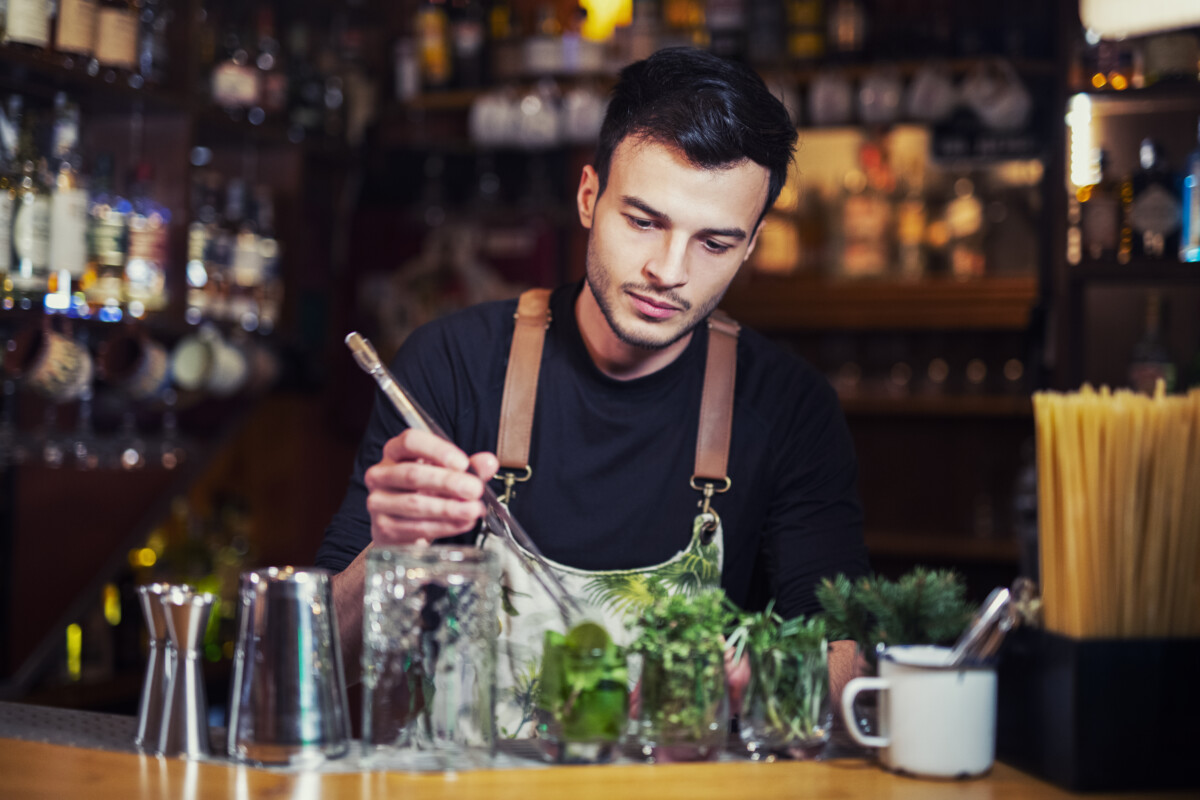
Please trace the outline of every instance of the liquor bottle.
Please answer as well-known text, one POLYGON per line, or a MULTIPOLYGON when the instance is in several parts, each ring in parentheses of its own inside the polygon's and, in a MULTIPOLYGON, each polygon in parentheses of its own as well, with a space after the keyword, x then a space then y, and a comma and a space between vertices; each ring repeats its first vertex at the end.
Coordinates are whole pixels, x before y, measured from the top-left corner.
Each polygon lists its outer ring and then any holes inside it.
POLYGON ((32 125, 27 118, 20 135, 17 159, 20 169, 14 198, 12 244, 12 262, 10 274, 15 295, 21 308, 28 309, 40 304, 48 287, 50 231, 50 195, 46 184, 44 163, 35 151, 32 125))
POLYGON ((747 52, 753 63, 765 65, 781 65, 786 49, 786 34, 784 0, 751 0, 748 6, 747 35, 747 52))
POLYGON ((233 17, 225 27, 221 39, 222 56, 213 68, 210 88, 212 100, 215 105, 230 111, 254 107, 260 103, 259 74, 251 60, 240 19, 233 17))
POLYGON ((864 144, 859 150, 860 168, 847 174, 845 181, 846 190, 841 209, 841 225, 843 241, 841 257, 841 272, 848 277, 881 277, 888 272, 891 262, 892 238, 894 231, 894 209, 891 201, 894 179, 885 161, 880 143, 875 140, 864 144))
POLYGON ((1163 341, 1163 316, 1162 297, 1158 291, 1149 291, 1146 298, 1145 330, 1143 336, 1134 346, 1129 367, 1129 385, 1136 391, 1153 395, 1158 380, 1164 381, 1166 391, 1170 392, 1175 388, 1176 376, 1176 368, 1163 341))
POLYGON ((274 11, 268 6, 263 6, 258 10, 257 21, 257 54, 255 60, 255 65, 259 71, 259 81, 262 107, 267 114, 275 115, 286 111, 288 96, 288 76, 284 69, 280 44, 276 34, 274 11))
POLYGON ((135 70, 138 64, 140 13, 136 0, 100 0, 97 10, 95 34, 95 57, 100 66, 131 73, 135 70))
POLYGON ((1159 147, 1153 140, 1147 138, 1142 141, 1139 152, 1140 169, 1132 178, 1132 196, 1127 211, 1133 233, 1132 250, 1134 257, 1158 259, 1177 254, 1179 245, 1180 207, 1177 192, 1171 175, 1164 166, 1159 147))
POLYGON ((46 296, 45 305, 48 311, 85 316, 88 312, 81 285, 87 268, 88 195, 79 172, 79 109, 62 92, 55 96, 55 117, 52 150, 52 158, 56 164, 50 202, 50 225, 49 264, 52 271, 50 291, 46 296))
POLYGON ((166 83, 169 69, 170 57, 167 32, 174 15, 166 0, 142 0, 140 15, 140 33, 137 70, 139 75, 148 83, 159 85, 166 83))
POLYGON ((720 56, 733 59, 742 59, 746 56, 747 12, 747 0, 707 0, 706 11, 706 18, 710 40, 710 50, 720 56))
POLYGON ((454 82, 459 88, 472 89, 483 85, 485 81, 485 66, 487 62, 485 50, 486 35, 485 24, 485 11, 480 0, 452 0, 450 14, 450 32, 451 36, 454 82))
POLYGON ((1100 151, 1097 156, 1099 178, 1097 183, 1079 189, 1076 195, 1080 205, 1080 224, 1081 246, 1087 257, 1094 260, 1115 258, 1120 244, 1121 211, 1120 183, 1113 178, 1107 152, 1100 151))
POLYGON ((20 95, 12 95, 0 113, 0 279, 3 283, 3 296, 0 300, 5 310, 11 310, 13 303, 11 278, 12 264, 12 224, 18 179, 15 174, 22 101, 20 95))
POLYGON ((51 0, 7 0, 7 10, 3 35, 0 42, 6 45, 17 44, 41 51, 47 49, 50 43, 51 29, 50 21, 51 11, 51 0))
POLYGON ((954 180, 954 198, 946 205, 945 214, 949 237, 950 274, 959 279, 971 279, 983 276, 986 265, 983 247, 984 239, 984 224, 983 205, 974 191, 974 183, 965 176, 954 180))
POLYGON ((55 26, 53 47, 55 51, 79 57, 85 65, 91 58, 94 51, 97 16, 97 0, 59 0, 55 26))
POLYGON ((862 0, 830 0, 827 10, 827 51, 830 56, 842 59, 855 59, 862 55, 866 38, 866 14, 862 0))
POLYGON ((135 177, 128 220, 128 252, 124 269, 122 295, 131 316, 140 319, 144 314, 161 310, 167 305, 166 269, 167 263, 167 237, 170 212, 153 199, 150 189, 153 179, 153 169, 149 162, 141 161, 135 169, 135 177))
POLYGON ((907 280, 916 280, 925 276, 927 264, 924 243, 927 221, 927 209, 919 174, 914 173, 897 181, 898 188, 895 206, 896 240, 896 257, 899 276, 907 280))
POLYGON ((255 199, 260 267, 259 285, 257 289, 257 330, 264 334, 270 333, 276 326, 282 309, 283 293, 283 283, 280 271, 280 246, 275 234, 275 216, 274 199, 270 187, 261 184, 255 191, 255 199))
POLYGON ((124 315, 121 305, 123 275, 128 249, 128 229, 127 222, 131 207, 129 201, 112 192, 112 155, 103 154, 98 157, 92 173, 92 193, 89 206, 89 261, 83 284, 84 294, 92 314, 107 322, 119 321, 124 315))
POLYGON ((313 62, 310 33, 306 24, 298 20, 289 27, 286 39, 289 96, 288 105, 289 140, 296 142, 303 140, 309 133, 319 131, 323 125, 324 105, 324 90, 323 81, 313 62))
POLYGON ((1198 143, 1196 148, 1189 154, 1182 183, 1182 227, 1180 239, 1179 256, 1180 261, 1192 263, 1200 262, 1200 125, 1198 125, 1198 143))
POLYGON ((824 56, 826 49, 824 6, 823 0, 785 0, 785 10, 787 30, 787 53, 792 62, 799 65, 811 64, 824 56))
POLYGON ((414 27, 417 34, 419 58, 423 86, 428 89, 441 89, 449 86, 452 76, 452 64, 449 19, 444 0, 426 0, 417 9, 414 27))

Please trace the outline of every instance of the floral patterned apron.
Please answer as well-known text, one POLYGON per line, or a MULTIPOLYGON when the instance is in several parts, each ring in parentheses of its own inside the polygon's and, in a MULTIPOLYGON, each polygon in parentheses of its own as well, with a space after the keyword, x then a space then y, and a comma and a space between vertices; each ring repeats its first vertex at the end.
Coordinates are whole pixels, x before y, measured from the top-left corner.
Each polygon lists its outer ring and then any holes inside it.
MULTIPOLYGON (((720 584, 724 550, 722 529, 718 515, 706 511, 695 516, 690 544, 663 563, 642 568, 596 571, 578 569, 544 559, 583 611, 579 618, 602 623, 617 644, 627 645, 635 632, 627 628, 627 620, 637 619, 639 612, 656 597, 679 592, 691 593, 720 584)), ((519 557, 494 535, 482 534, 479 547, 496 553, 501 565, 503 598, 498 653, 496 707, 497 732, 505 738, 529 738, 534 736, 533 713, 536 699, 544 632, 550 630, 566 633, 561 614, 522 561, 532 561, 526 553, 519 557)))

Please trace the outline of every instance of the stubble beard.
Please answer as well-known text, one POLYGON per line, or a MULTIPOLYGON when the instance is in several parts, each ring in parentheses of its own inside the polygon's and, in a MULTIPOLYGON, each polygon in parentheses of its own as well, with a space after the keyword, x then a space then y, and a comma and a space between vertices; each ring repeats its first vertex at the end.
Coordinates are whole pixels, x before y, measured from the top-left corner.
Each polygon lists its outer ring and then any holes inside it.
MULTIPOLYGON (((657 351, 669 347, 688 335, 716 308, 723 296, 723 292, 718 293, 709 299, 700 307, 693 309, 692 304, 673 292, 663 292, 643 283, 626 282, 615 288, 608 269, 594 247, 593 234, 589 235, 585 269, 586 280, 591 292, 609 327, 622 343, 649 351, 657 351), (665 339, 639 335, 618 323, 614 306, 615 298, 610 293, 623 294, 630 289, 651 296, 664 298, 683 309, 684 322, 678 329, 668 333, 665 339)), ((672 331, 663 323, 659 323, 664 331, 672 331)))

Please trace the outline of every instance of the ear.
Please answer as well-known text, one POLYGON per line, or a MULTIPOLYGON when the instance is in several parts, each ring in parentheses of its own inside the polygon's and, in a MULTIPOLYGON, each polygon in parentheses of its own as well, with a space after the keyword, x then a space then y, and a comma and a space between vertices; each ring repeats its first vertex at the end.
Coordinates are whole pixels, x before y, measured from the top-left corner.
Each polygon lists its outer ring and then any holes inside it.
POLYGON ((580 221, 584 228, 591 229, 593 222, 595 207, 599 197, 599 177, 592 165, 585 165, 582 171, 579 187, 577 193, 577 205, 580 221))

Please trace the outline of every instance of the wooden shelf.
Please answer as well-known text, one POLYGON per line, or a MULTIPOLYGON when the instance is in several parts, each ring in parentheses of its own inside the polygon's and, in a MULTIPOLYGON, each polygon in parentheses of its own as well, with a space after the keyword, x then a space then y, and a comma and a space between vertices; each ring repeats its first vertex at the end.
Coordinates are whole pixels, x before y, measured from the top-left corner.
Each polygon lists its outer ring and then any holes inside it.
POLYGON ((1071 276, 1073 280, 1134 284, 1147 282, 1181 284, 1200 283, 1200 263, 1186 263, 1170 260, 1137 260, 1124 264, 1108 261, 1085 260, 1071 269, 1071 276))
POLYGON ((936 279, 908 282, 879 280, 843 281, 805 278, 770 278, 758 275, 732 285, 721 306, 739 322, 763 331, 841 329, 874 330, 899 329, 967 329, 1022 330, 1029 326, 1031 312, 1038 299, 1038 280, 1031 276, 985 278, 968 281, 936 279))
MULTIPOLYGON (((81 65, 81 61, 66 54, 41 52, 16 46, 0 46, 0 88, 27 96, 39 97, 48 101, 59 91, 66 91, 82 106, 85 113, 124 112, 135 108, 148 112, 187 112, 191 106, 189 98, 176 94, 166 87, 150 84, 130 86, 130 74, 107 68, 100 68, 95 75, 88 74, 81 65)), ((134 76, 135 83, 141 76, 134 76)))
POLYGON ((935 561, 951 561, 981 563, 1016 564, 1020 559, 1020 550, 1018 541, 1012 537, 973 538, 960 535, 904 533, 879 531, 865 533, 865 542, 871 557, 896 557, 935 561))
POLYGON ((1130 89, 1123 91, 1094 91, 1088 93, 1092 103, 1092 116, 1117 116, 1174 111, 1192 111, 1200 108, 1200 81, 1187 83, 1166 83, 1140 89, 1130 89))
POLYGON ((844 413, 849 416, 942 417, 982 418, 1032 418, 1032 402, 1030 397, 1022 395, 948 395, 871 396, 841 396, 841 403, 844 413))

